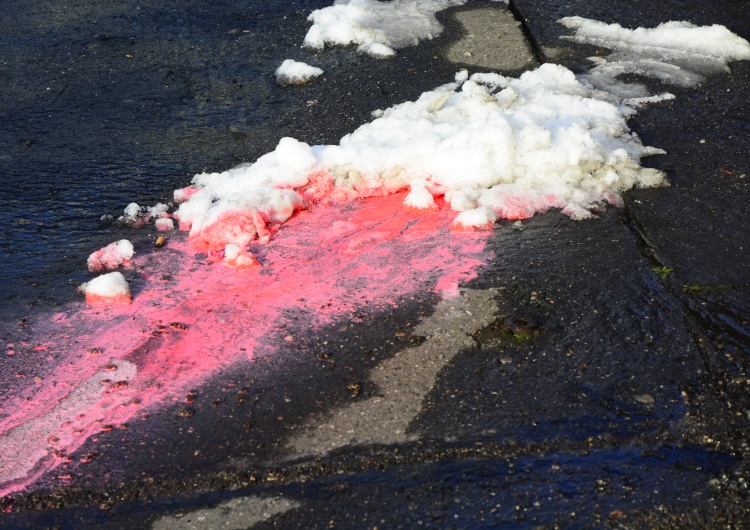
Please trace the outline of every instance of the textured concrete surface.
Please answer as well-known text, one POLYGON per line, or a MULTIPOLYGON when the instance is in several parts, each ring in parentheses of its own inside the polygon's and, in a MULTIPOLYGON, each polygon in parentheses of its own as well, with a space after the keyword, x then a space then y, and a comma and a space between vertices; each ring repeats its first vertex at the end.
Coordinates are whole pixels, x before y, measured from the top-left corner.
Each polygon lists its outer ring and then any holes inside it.
POLYGON ((331 417, 315 418, 308 424, 306 433, 291 440, 290 445, 294 451, 293 455, 325 454, 335 448, 350 445, 403 443, 417 438, 416 433, 407 433, 408 428, 423 409, 423 401, 434 386, 438 375, 460 352, 474 345, 473 334, 495 319, 497 289, 478 290, 463 290, 458 296, 439 302, 432 315, 425 319, 415 328, 412 337, 425 341, 398 352, 391 358, 379 364, 372 373, 368 385, 375 385, 377 395, 334 411, 331 417))
POLYGON ((460 25, 462 29, 461 38, 450 44, 444 53, 445 58, 450 62, 477 70, 487 70, 508 73, 522 71, 538 65, 520 24, 506 7, 472 9, 456 12, 451 15, 460 25))
POLYGON ((241 530, 249 528, 278 514, 282 514, 299 506, 296 502, 281 498, 239 497, 222 503, 213 508, 199 510, 162 517, 154 522, 151 526, 152 530, 174 530, 178 529, 195 530, 241 530))

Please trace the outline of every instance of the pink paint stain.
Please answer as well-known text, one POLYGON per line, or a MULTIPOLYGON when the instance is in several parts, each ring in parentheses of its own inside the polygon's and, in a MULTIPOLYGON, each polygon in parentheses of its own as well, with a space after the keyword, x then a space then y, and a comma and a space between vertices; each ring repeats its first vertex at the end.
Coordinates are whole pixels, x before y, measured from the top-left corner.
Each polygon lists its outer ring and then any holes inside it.
POLYGON ((179 399, 220 369, 258 354, 261 343, 267 352, 270 341, 287 341, 278 331, 289 309, 305 316, 311 329, 328 324, 366 305, 384 307, 409 294, 437 290, 447 296, 456 295, 459 285, 473 278, 489 257, 484 245, 488 232, 457 233, 450 230, 454 213, 439 199, 440 211, 424 215, 403 209, 404 193, 345 203, 323 206, 300 212, 278 229, 269 243, 251 248, 262 266, 239 270, 222 263, 195 257, 188 243, 171 240, 162 256, 139 257, 135 264, 148 279, 146 288, 134 294, 132 305, 91 306, 69 315, 57 314, 52 320, 68 350, 30 400, 4 408, 14 411, 0 421, 0 496, 20 491, 65 460, 90 436, 133 418, 142 410, 179 399))

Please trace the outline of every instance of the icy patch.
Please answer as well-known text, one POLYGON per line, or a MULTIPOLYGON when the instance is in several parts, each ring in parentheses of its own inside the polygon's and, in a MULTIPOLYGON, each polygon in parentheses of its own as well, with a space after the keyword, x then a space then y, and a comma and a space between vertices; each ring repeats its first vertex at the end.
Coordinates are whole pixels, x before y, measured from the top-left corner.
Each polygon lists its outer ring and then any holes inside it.
POLYGON ((155 228, 159 231, 169 231, 174 229, 174 221, 169 218, 160 218, 155 221, 155 228))
POLYGON ((642 85, 624 83, 615 79, 622 74, 636 74, 646 76, 674 86, 689 87, 699 84, 708 75, 729 71, 728 62, 750 59, 750 43, 720 25, 705 26, 699 27, 689 22, 673 21, 661 24, 654 28, 627 29, 617 24, 609 24, 579 17, 566 17, 558 21, 565 27, 574 30, 575 35, 562 37, 575 42, 590 44, 613 50, 611 56, 589 58, 596 66, 584 77, 592 86, 621 98, 634 99, 636 103, 649 102, 649 97, 653 98, 642 85))
POLYGON ((435 17, 436 13, 449 7, 463 5, 467 0, 416 0, 405 2, 398 0, 387 1, 369 0, 337 0, 333 6, 313 11, 307 19, 313 23, 304 40, 304 45, 315 50, 321 50, 327 45, 357 45, 360 52, 365 53, 377 58, 386 58, 395 55, 397 49, 417 44, 423 40, 434 38, 442 32, 442 26, 435 17))
POLYGON ((457 81, 421 95, 417 101, 400 104, 381 112, 378 118, 341 139, 339 145, 312 146, 284 137, 275 151, 261 157, 255 164, 246 164, 223 173, 196 175, 192 184, 200 189, 176 213, 182 228, 191 227, 191 239, 200 248, 221 251, 230 243, 245 249, 252 241, 267 242, 276 228, 298 210, 320 201, 349 200, 411 189, 404 203, 408 209, 435 211, 435 198, 443 196, 453 210, 465 213, 455 225, 458 230, 485 226, 497 218, 520 219, 557 207, 576 218, 584 218, 604 204, 617 204, 620 193, 631 188, 667 185, 663 173, 639 166, 641 157, 664 152, 644 145, 625 123, 634 109, 599 100, 566 68, 548 63, 515 79, 486 74, 469 77, 465 70, 456 74, 457 81))
POLYGON ((134 249, 132 243, 127 240, 121 240, 110 244, 103 248, 91 254, 88 258, 87 263, 89 272, 98 272, 115 269, 120 266, 128 266, 134 254, 134 249))
POLYGON ((87 303, 91 304, 108 303, 122 303, 129 304, 132 300, 130 289, 126 279, 120 272, 113 272, 99 276, 88 282, 81 285, 78 289, 85 293, 87 303))
POLYGON ((319 68, 311 66, 305 63, 288 59, 283 61, 275 73, 277 82, 282 85, 299 85, 304 84, 317 77, 323 74, 323 70, 319 68))

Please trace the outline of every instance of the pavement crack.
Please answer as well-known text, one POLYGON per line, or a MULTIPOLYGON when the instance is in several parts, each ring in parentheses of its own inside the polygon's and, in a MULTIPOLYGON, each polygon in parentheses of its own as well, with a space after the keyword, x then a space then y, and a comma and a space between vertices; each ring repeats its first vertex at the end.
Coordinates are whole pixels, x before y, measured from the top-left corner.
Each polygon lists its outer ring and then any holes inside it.
POLYGON ((658 252, 656 244, 649 238, 646 230, 640 222, 630 206, 627 196, 624 200, 624 206, 620 211, 620 217, 623 223, 631 232, 635 237, 637 241, 641 255, 653 266, 665 267, 665 262, 658 252))

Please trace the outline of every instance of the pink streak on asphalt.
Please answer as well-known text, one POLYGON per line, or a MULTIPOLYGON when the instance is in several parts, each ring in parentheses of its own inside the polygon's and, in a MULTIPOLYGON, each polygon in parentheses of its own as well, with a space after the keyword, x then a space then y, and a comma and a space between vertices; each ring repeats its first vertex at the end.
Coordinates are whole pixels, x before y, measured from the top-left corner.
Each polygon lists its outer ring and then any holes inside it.
POLYGON ((270 244, 252 249, 263 267, 238 271, 220 263, 196 258, 189 244, 172 240, 164 250, 135 260, 148 284, 141 292, 135 291, 132 305, 87 307, 58 318, 54 326, 72 336, 62 358, 45 382, 55 381, 56 385, 42 384, 29 401, 3 406, 14 411, 0 422, 0 496, 21 490, 65 460, 92 435, 133 418, 139 411, 180 398, 221 369, 239 360, 254 357, 262 341, 266 352, 269 340, 282 340, 278 329, 289 309, 305 315, 311 329, 333 323, 339 318, 365 306, 385 307, 406 295, 435 290, 448 297, 457 293, 458 285, 472 279, 489 258, 484 244, 488 232, 457 233, 449 230, 454 214, 439 200, 441 211, 429 214, 406 212, 402 205, 404 193, 301 211, 276 232, 270 244), (166 273, 170 281, 160 281, 166 273))

